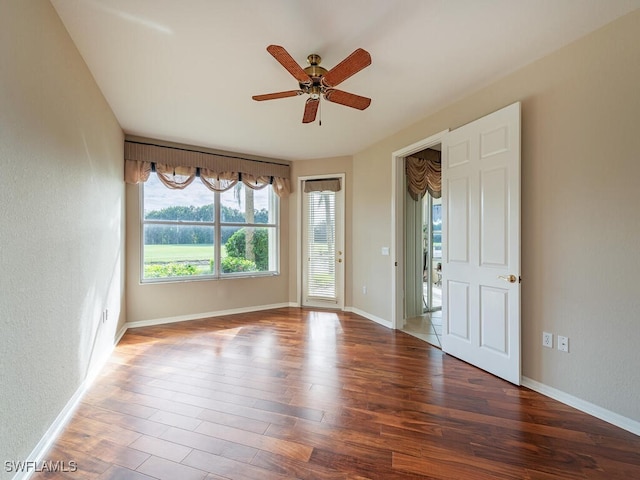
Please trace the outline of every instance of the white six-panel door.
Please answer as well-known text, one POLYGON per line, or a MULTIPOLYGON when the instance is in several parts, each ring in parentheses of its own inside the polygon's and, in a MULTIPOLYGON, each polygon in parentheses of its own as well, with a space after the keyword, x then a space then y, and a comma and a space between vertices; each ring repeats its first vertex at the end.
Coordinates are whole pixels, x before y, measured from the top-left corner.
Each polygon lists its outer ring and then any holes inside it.
POLYGON ((442 345, 443 351, 518 385, 520 384, 520 104, 516 103, 496 112, 450 132, 444 137, 442 146, 443 232, 443 326, 442 345))

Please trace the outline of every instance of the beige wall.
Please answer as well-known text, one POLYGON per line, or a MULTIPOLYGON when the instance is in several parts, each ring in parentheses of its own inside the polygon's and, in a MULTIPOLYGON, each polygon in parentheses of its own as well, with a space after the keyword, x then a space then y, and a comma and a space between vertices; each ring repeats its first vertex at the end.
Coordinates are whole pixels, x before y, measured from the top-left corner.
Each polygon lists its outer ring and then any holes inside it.
POLYGON ((391 153, 445 129, 457 127, 514 102, 522 101, 522 346, 523 374, 527 377, 628 418, 640 422, 640 293, 638 275, 640 268, 640 215, 637 210, 640 203, 640 134, 640 12, 635 12, 429 117, 361 153, 354 156, 353 215, 353 303, 356 308, 385 319, 391 319, 390 289, 392 268, 389 259, 380 255, 380 246, 389 245, 391 237, 390 198, 391 153), (570 354, 541 347, 542 330, 570 337, 570 354), (366 282, 370 293, 365 296, 359 293, 366 282))
POLYGON ((111 351, 118 325, 123 325, 124 192, 123 175, 123 137, 120 127, 54 10, 48 1, 3 0, 0 4, 0 410, 2 426, 0 430, 1 478, 11 478, 13 474, 5 471, 4 461, 24 461, 92 369, 111 351), (108 320, 102 324, 100 320, 103 308, 110 310, 108 320))
POLYGON ((127 301, 127 318, 129 322, 135 322, 155 320, 195 318, 230 310, 252 309, 288 303, 289 263, 287 244, 289 233, 289 198, 280 199, 280 275, 267 277, 209 280, 155 284, 140 284, 140 277, 140 187, 136 185, 126 185, 127 209, 127 273, 126 277, 127 301))
POLYGON ((299 252, 298 248, 300 241, 298 233, 301 227, 300 194, 300 178, 307 176, 341 174, 345 174, 345 250, 344 254, 345 268, 345 298, 344 305, 349 308, 352 304, 352 229, 353 179, 352 156, 298 161, 292 164, 292 182, 293 192, 290 198, 290 208, 289 223, 291 227, 288 240, 289 250, 289 301, 296 304, 300 303, 298 288, 300 281, 300 275, 298 262, 299 252))

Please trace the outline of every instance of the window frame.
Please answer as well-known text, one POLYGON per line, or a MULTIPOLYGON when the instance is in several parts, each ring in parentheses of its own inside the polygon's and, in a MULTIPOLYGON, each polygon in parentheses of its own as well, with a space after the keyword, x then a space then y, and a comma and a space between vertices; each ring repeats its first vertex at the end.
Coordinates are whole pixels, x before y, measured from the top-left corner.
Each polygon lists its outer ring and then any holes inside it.
MULTIPOLYGON (((139 202, 139 216, 140 238, 139 247, 140 251, 139 272, 139 278, 140 284, 154 284, 191 282, 247 278, 271 277, 280 275, 280 199, 271 186, 263 187, 270 189, 269 212, 274 221, 270 223, 224 222, 221 215, 221 197, 224 192, 210 191, 214 205, 214 221, 192 221, 145 219, 145 197, 144 190, 146 181, 138 184, 139 202), (191 275, 151 278, 144 278, 145 256, 145 225, 188 226, 197 226, 213 228, 214 269, 214 273, 210 274, 191 275), (269 242, 269 259, 274 255, 274 270, 262 271, 222 273, 221 237, 223 227, 242 227, 267 228, 273 231, 273 243, 269 242)), ((183 191, 189 189, 189 184, 183 191)), ((150 175, 156 175, 155 171, 150 175)), ((244 188, 249 188, 243 184, 244 188)))

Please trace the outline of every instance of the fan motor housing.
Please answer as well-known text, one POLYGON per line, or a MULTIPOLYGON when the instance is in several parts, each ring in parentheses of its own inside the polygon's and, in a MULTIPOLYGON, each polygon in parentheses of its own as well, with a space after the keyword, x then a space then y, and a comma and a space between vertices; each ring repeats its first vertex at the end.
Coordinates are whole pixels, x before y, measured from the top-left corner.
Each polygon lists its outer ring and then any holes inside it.
POLYGON ((304 71, 312 80, 312 85, 310 86, 300 83, 300 88, 306 93, 312 95, 312 98, 318 98, 318 97, 322 90, 321 80, 323 76, 327 74, 328 70, 320 66, 321 58, 318 54, 310 54, 307 58, 309 66, 304 69, 304 71))
POLYGON ((318 65, 312 65, 310 66, 305 68, 304 70, 309 76, 313 78, 325 76, 328 71, 325 68, 318 65))

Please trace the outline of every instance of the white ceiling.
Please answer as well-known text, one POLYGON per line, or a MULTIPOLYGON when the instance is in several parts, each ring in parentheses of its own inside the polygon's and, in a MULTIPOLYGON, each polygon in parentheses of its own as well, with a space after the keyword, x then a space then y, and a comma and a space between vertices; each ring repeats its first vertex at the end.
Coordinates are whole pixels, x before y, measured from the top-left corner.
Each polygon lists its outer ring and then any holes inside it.
POLYGON ((503 76, 640 7, 639 0, 167 0, 51 0, 125 132, 126 133, 235 152, 294 160, 351 155, 503 76), (373 64, 340 85, 340 89, 372 98, 372 105, 364 112, 324 101, 321 106, 322 124, 301 124, 305 96, 261 102, 252 101, 251 95, 296 89, 297 81, 264 50, 270 44, 282 45, 305 68, 307 54, 316 53, 322 56, 322 65, 329 70, 359 46, 370 52, 373 64))

